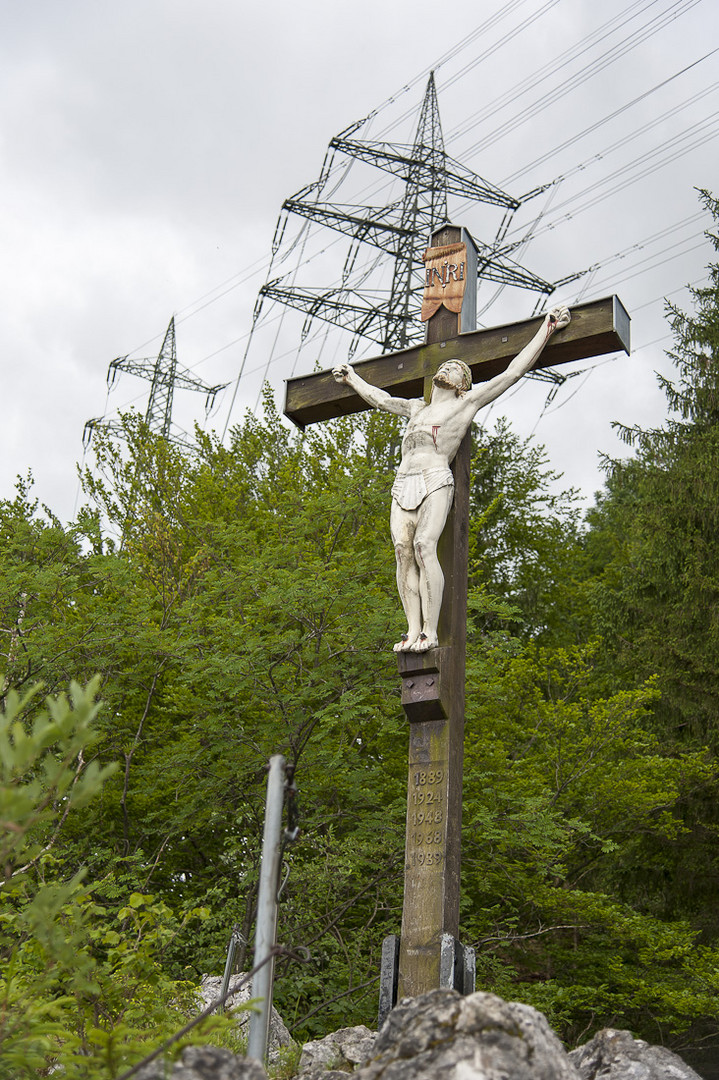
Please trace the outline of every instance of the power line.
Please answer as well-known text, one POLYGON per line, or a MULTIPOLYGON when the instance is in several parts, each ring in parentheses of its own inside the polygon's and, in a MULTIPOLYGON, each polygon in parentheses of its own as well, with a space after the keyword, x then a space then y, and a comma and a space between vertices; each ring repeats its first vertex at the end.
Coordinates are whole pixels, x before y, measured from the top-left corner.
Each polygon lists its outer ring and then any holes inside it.
MULTIPOLYGON (((668 8, 648 21, 644 25, 591 62, 534 101, 530 106, 519 111, 463 151, 466 156, 479 152, 515 131, 548 107, 621 58, 698 4, 702 0, 673 0, 668 8)), ((565 59, 563 55, 552 70, 564 70, 565 59)), ((647 7, 653 6, 654 0, 647 7)))
MULTIPOLYGON (((452 47, 434 61, 432 65, 435 69, 444 65, 462 53, 479 37, 484 38, 490 30, 524 6, 525 0, 515 0, 504 5, 499 11, 479 25, 472 31, 458 40, 452 47)), ((266 269, 269 264, 269 259, 260 259, 194 301, 179 313, 178 322, 193 316, 206 307, 220 299, 254 275, 257 269, 266 269)), ((572 139, 567 141, 520 171, 524 175, 530 168, 576 140, 588 134, 597 127, 607 122, 641 100, 646 96, 714 54, 714 50, 676 73, 606 117, 595 125, 591 125, 572 139)), ((360 123, 364 123, 394 103, 406 92, 422 78, 429 68, 424 68, 397 92, 386 99, 360 123)), ((445 85, 449 86, 479 63, 489 50, 485 50, 480 56, 471 61, 447 81, 445 85)), ((502 43, 520 30, 528 21, 532 21, 545 12, 545 7, 539 7, 522 22, 501 39, 502 43)), ((605 23, 596 31, 583 40, 585 50, 589 41, 594 41, 603 30, 607 34, 607 28, 616 23, 616 18, 605 23)), ((628 21, 630 14, 640 7, 643 12, 648 6, 639 0, 625 11, 621 26, 628 21)), ((540 72, 560 64, 565 64, 567 55, 565 51, 558 62, 546 66, 540 72)), ((410 109, 394 122, 394 126, 412 114, 410 109)), ((496 110, 499 98, 489 104, 496 110)), ((131 351, 136 351, 150 343, 146 342, 131 351)), ((495 51, 498 46, 495 41, 489 48, 495 51)), ((517 86, 523 86, 530 81, 525 80, 517 86)), ((514 174, 508 180, 514 180, 518 174, 514 174)), ((537 79, 537 73, 529 79, 537 79)), ((467 121, 461 126, 466 129, 467 121)), ((675 14, 684 13, 683 9, 675 14)), ((575 46, 573 53, 580 47, 575 46)), ((676 4, 668 10, 671 12, 676 4)), ((459 128, 454 130, 454 135, 459 128)))
MULTIPOLYGON (((601 119, 591 124, 573 136, 544 153, 502 180, 502 185, 508 185, 525 175, 531 172, 546 161, 557 157, 560 153, 612 121, 630 109, 644 101, 679 77, 685 74, 719 52, 717 48, 689 64, 608 114, 601 119)), ((710 89, 714 89, 718 84, 714 83, 710 89)), ((661 114, 666 117, 668 113, 661 114)))
MULTIPOLYGON (((217 394, 227 384, 208 386, 177 363, 175 320, 174 315, 170 321, 157 358, 131 359, 128 355, 114 359, 109 366, 107 379, 108 391, 112 388, 119 374, 126 373, 151 382, 150 392, 144 419, 150 431, 168 440, 185 444, 184 438, 173 433, 172 415, 175 389, 179 388, 204 393, 206 397, 206 415, 210 410, 217 394)), ((95 432, 102 429, 120 438, 125 437, 125 430, 122 424, 101 417, 86 421, 82 442, 88 446, 95 432)))
POLYGON ((624 26, 634 17, 631 13, 640 8, 642 12, 659 1, 657 0, 636 0, 618 16, 613 16, 599 27, 568 49, 516 83, 501 94, 484 104, 450 132, 450 137, 456 140, 462 138, 481 123, 518 101, 524 96, 534 90, 553 74, 558 71, 564 71, 569 63, 582 55, 594 45, 608 37, 617 28, 624 26))
MULTIPOLYGON (((550 220, 546 209, 538 219, 534 229, 504 249, 506 253, 519 251, 520 246, 554 228, 580 213, 675 160, 679 154, 684 154, 714 137, 710 117, 669 142, 648 152, 554 206, 550 220), (574 213, 559 213, 575 206, 574 213), (612 184, 616 185, 609 190, 605 189, 612 184), (578 206, 583 198, 586 202, 578 206)), ((490 34, 499 35, 494 43, 445 80, 443 86, 449 87, 463 78, 485 59, 490 49, 494 50, 510 41, 512 37, 544 16, 553 3, 545 3, 526 13, 526 0, 511 0, 443 54, 431 67, 447 66, 475 43, 480 36, 484 42, 490 34), (501 35, 502 27, 510 19, 514 19, 513 29, 501 35)), ((192 317, 225 297, 246 281, 274 266, 278 268, 287 265, 292 256, 300 252, 303 257, 295 264, 293 272, 296 276, 298 268, 307 266, 341 242, 341 237, 322 245, 319 251, 315 250, 317 244, 316 235, 311 236, 311 222, 303 222, 299 232, 291 244, 281 244, 271 258, 258 260, 245 270, 240 271, 187 306, 178 318, 178 322, 192 317)), ((530 89, 517 90, 535 79, 535 86, 566 64, 568 54, 578 58, 606 38, 619 32, 632 19, 638 19, 650 8, 655 6, 658 0, 648 3, 638 0, 618 16, 606 22, 601 27, 575 46, 571 53, 563 52, 562 57, 516 85, 512 90, 517 92, 516 101, 530 89)), ((560 144, 554 151, 547 152, 511 176, 510 181, 526 174, 560 150, 565 150, 580 139, 584 138, 713 55, 718 50, 713 50, 625 104, 601 120, 589 125, 576 135, 560 144)), ((618 58, 617 50, 633 48, 694 7, 698 0, 677 0, 652 18, 593 62, 597 65, 604 58, 604 66, 618 58)), ((247 344, 241 370, 235 384, 235 395, 241 378, 261 370, 263 365, 246 369, 245 364, 255 326, 266 326, 275 322, 274 318, 267 319, 265 313, 253 323, 249 334, 240 336, 199 360, 193 368, 244 340, 247 344)), ((353 288, 366 287, 366 293, 370 295, 368 284, 373 274, 380 271, 376 254, 362 259, 358 257, 347 280, 353 288)), ((342 161, 333 154, 323 169, 323 184, 335 191, 346 179, 355 159, 342 161)), ((420 73, 358 123, 350 126, 350 131, 364 125, 368 128, 381 112, 395 104, 424 76, 420 73)), ((559 188, 559 182, 598 161, 596 156, 569 170, 556 180, 551 192, 552 199, 559 188)), ((456 137, 464 137, 477 125, 479 110, 455 129, 456 137)), ((274 356, 281 330, 278 326, 274 344, 264 364, 265 376, 280 357, 274 356)), ((717 83, 682 104, 666 111, 665 118, 710 93, 717 83)), ((605 154, 615 152, 632 141, 633 136, 625 136, 600 153, 605 154)), ((555 100, 576 87, 568 79, 549 93, 558 95, 555 100)), ((594 272, 623 256, 618 253, 593 265, 594 272)), ((508 99, 496 109, 508 109, 514 99, 511 90, 501 97, 508 99)), ((408 109, 385 130, 392 130, 412 113, 408 109)), ((644 133, 660 122, 660 117, 636 131, 644 133)), ((304 338, 300 348, 316 340, 319 335, 311 334, 304 338)), ((297 362, 299 349, 283 351, 282 358, 294 353, 297 362)), ((374 190, 385 190, 391 182, 372 185, 374 190)), ((635 265, 663 265, 652 262, 648 257, 635 265)), ((492 300, 496 299, 504 287, 500 282, 492 300)), ((322 329, 324 349, 328 331, 326 327, 322 329)), ((507 236, 517 236, 520 230, 514 228, 507 236)), ((373 296, 379 301, 379 292, 375 290, 373 296)))

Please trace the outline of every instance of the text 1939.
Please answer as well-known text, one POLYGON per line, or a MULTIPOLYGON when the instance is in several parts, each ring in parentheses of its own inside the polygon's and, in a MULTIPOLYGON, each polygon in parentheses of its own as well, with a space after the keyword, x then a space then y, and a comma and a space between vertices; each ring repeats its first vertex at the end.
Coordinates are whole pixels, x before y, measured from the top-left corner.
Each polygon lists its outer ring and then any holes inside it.
POLYGON ((421 852, 414 852, 410 853, 410 864, 416 866, 438 866, 442 864, 443 856, 443 852, 423 851, 421 852))

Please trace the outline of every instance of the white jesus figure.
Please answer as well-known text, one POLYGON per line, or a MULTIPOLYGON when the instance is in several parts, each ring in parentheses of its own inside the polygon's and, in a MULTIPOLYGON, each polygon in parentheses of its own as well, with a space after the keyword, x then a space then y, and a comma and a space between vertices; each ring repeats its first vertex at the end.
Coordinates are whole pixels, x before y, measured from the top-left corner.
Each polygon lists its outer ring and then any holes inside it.
POLYGON ((437 546, 453 502, 454 483, 450 465, 478 410, 497 398, 529 371, 553 333, 571 322, 567 307, 556 307, 546 315, 540 328, 530 342, 510 363, 504 373, 473 387, 470 369, 461 360, 451 359, 443 363, 434 376, 430 400, 398 398, 364 381, 350 365, 344 364, 332 369, 336 381, 346 383, 371 406, 407 418, 408 422, 402 443, 401 462, 392 490, 390 528, 396 556, 398 590, 407 620, 407 631, 394 646, 395 651, 424 652, 439 645, 437 630, 445 579, 437 555, 437 546))

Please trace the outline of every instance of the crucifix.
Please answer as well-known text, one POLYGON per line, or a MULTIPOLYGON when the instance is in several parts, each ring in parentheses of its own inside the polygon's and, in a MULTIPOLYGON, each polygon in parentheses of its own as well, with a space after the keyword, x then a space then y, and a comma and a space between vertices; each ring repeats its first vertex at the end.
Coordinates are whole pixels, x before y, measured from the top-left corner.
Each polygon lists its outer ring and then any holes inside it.
POLYGON ((616 296, 575 307, 570 314, 560 307, 543 318, 476 331, 477 251, 465 229, 446 224, 433 232, 425 258, 426 274, 422 316, 427 325, 426 344, 287 381, 285 413, 298 427, 375 406, 408 418, 400 467, 392 492, 391 531, 396 553, 398 587, 408 622, 407 631, 394 646, 402 683, 401 699, 409 724, 408 788, 402 933, 384 940, 380 997, 380 1023, 400 996, 413 996, 443 985, 468 993, 474 989, 474 953, 459 943, 460 862, 464 717, 471 421, 478 408, 499 395, 531 367, 547 367, 619 350, 629 351, 629 317, 616 296))

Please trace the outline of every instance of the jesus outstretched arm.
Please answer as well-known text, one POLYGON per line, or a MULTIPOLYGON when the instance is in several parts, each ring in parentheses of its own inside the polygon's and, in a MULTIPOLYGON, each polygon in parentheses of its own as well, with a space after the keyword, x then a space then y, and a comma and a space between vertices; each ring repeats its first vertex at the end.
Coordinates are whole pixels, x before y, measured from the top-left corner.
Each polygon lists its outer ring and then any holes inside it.
POLYGON ((464 400, 476 405, 477 410, 500 396, 530 370, 553 334, 571 322, 570 312, 566 307, 561 306, 553 309, 545 315, 542 323, 533 338, 510 363, 504 372, 486 382, 475 385, 467 394, 464 400))
POLYGON ((393 397, 386 391, 370 384, 360 377, 349 364, 342 364, 331 370, 335 381, 348 385, 371 406, 400 416, 407 417, 411 415, 413 403, 411 399, 393 397))

